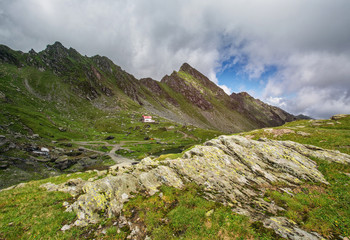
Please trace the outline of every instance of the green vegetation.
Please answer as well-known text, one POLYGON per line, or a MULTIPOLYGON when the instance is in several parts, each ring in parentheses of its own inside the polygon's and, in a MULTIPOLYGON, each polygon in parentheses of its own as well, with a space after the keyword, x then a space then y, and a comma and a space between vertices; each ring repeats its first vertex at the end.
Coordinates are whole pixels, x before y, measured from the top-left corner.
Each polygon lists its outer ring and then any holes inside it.
MULTIPOLYGON (((294 196, 275 190, 268 190, 265 197, 269 201, 273 201, 287 210, 280 213, 299 224, 307 230, 318 232, 324 236, 330 238, 338 238, 338 236, 350 236, 350 188, 349 181, 350 177, 344 173, 350 173, 350 166, 337 163, 330 163, 317 159, 313 159, 318 164, 318 168, 331 185, 324 185, 309 183, 305 183, 301 186, 294 189, 294 196)), ((273 128, 274 130, 283 129, 287 129, 295 131, 280 135, 280 132, 261 129, 241 134, 256 139, 263 137, 281 140, 291 140, 296 142, 318 146, 327 149, 337 150, 344 153, 350 154, 349 142, 350 136, 350 116, 335 120, 302 120, 288 123, 280 127, 273 128)), ((283 184, 278 186, 283 187, 283 184)))
POLYGON ((350 116, 349 116, 336 120, 301 120, 287 123, 279 127, 273 128, 274 130, 283 129, 287 129, 292 131, 292 132, 284 134, 273 131, 272 132, 267 129, 261 129, 243 133, 241 135, 250 137, 254 139, 258 139, 262 137, 278 140, 289 140, 305 144, 315 145, 316 146, 327 149, 337 150, 344 153, 350 154, 350 145, 349 141, 350 137, 350 116))
MULTIPOLYGON (((13 64, 0 63, 0 133, 7 141, 0 145, 0 164, 13 157, 16 165, 8 166, 6 170, 0 170, 0 183, 10 185, 26 181, 30 181, 20 187, 0 192, 0 239, 125 239, 130 233, 130 229, 126 227, 119 229, 113 224, 117 219, 104 219, 101 223, 82 228, 74 227, 67 231, 60 231, 63 225, 70 224, 76 220, 75 212, 66 212, 62 204, 65 200, 70 203, 76 200, 68 194, 60 192, 48 192, 38 187, 45 182, 62 183, 70 179, 79 177, 86 179, 96 176, 96 173, 74 173, 70 175, 65 174, 82 170, 74 164, 63 171, 55 171, 56 178, 48 169, 53 167, 55 159, 45 163, 39 162, 45 158, 36 155, 34 161, 32 150, 25 150, 28 146, 46 147, 51 150, 61 148, 63 153, 74 152, 81 146, 94 151, 89 152, 83 157, 97 160, 88 168, 95 169, 103 169, 116 163, 104 153, 110 152, 117 145, 121 146, 115 153, 131 158, 138 159, 151 155, 159 161, 181 157, 181 151, 222 134, 222 132, 183 125, 155 116, 156 124, 140 123, 140 116, 148 113, 130 94, 145 94, 145 99, 157 109, 164 109, 165 97, 153 98, 152 93, 142 85, 139 93, 134 89, 135 79, 105 58, 97 56, 90 58, 82 56, 71 48, 67 58, 48 53, 45 61, 39 55, 31 56, 34 65, 23 64, 29 59, 19 52, 13 52, 13 64), (47 67, 46 61, 59 61, 58 65, 47 67), (96 153, 102 153, 97 157, 90 156, 96 153), (93 69, 100 73, 94 75, 93 69), (110 92, 105 94, 107 87, 110 92)), ((130 200, 125 206, 123 214, 147 229, 147 234, 153 239, 278 239, 270 230, 266 230, 260 222, 253 223, 246 217, 232 213, 230 208, 203 198, 202 189, 195 185, 189 184, 182 190, 164 186, 160 188, 161 195, 148 196, 140 195, 130 200)), ((317 232, 328 238, 340 238, 340 236, 350 236, 350 191, 349 180, 350 166, 322 161, 314 159, 330 185, 305 183, 292 189, 293 196, 281 191, 283 184, 277 182, 275 188, 266 190, 264 201, 275 202, 286 210, 279 213, 298 223, 305 230, 317 232)), ((263 137, 280 140, 290 140, 305 144, 309 144, 350 154, 350 116, 335 120, 295 121, 276 128, 257 130, 240 134, 255 139, 263 137)), ((228 96, 219 98, 190 74, 180 70, 177 74, 189 84, 204 94, 204 98, 214 106, 213 114, 230 122, 235 122, 234 129, 253 129, 257 123, 225 106, 228 96)), ((160 88, 179 104, 177 111, 182 111, 186 115, 204 125, 210 127, 212 123, 198 109, 181 94, 164 83, 159 83, 160 88)), ((248 98, 246 104, 254 107, 257 103, 248 98)), ((10 51, 0 45, 0 53, 10 51)), ((258 115, 257 119, 264 118, 264 115, 258 115)))
MULTIPOLYGON (((190 184, 183 190, 167 187, 161 187, 161 195, 157 194, 151 197, 138 196, 127 203, 123 211, 124 215, 129 218, 136 219, 138 223, 148 229, 148 234, 154 239, 211 239, 215 238, 224 239, 278 239, 273 232, 262 227, 258 223, 253 223, 246 217, 232 213, 230 208, 214 202, 206 200, 201 197, 201 190, 196 185, 190 184)), ((70 178, 78 178, 87 179, 93 177, 96 173, 84 173, 80 174, 74 174, 69 177, 66 175, 28 183, 22 187, 7 191, 0 192, 0 239, 74 239, 90 238, 101 239, 125 239, 130 232, 127 227, 120 229, 113 225, 116 219, 105 219, 101 223, 83 228, 74 227, 66 231, 60 231, 63 225, 73 223, 76 217, 73 212, 65 212, 62 203, 66 201, 71 203, 75 200, 68 194, 60 192, 48 192, 38 187, 42 184, 48 182, 58 184, 66 181, 70 178), (104 229, 105 234, 101 234, 104 229)))
POLYGON ((326 179, 330 184, 329 186, 314 184, 305 184, 293 190, 296 195, 292 196, 286 193, 271 190, 267 191, 266 198, 270 201, 274 201, 279 205, 286 209, 282 214, 299 224, 308 230, 317 232, 328 238, 337 238, 339 235, 344 236, 350 236, 350 208, 349 204, 350 194, 349 176, 345 175, 344 172, 350 173, 350 166, 346 166, 342 164, 330 163, 315 159, 319 166, 319 170, 323 173, 326 179))
MULTIPOLYGON (((0 64, 0 71, 1 108, 0 117, 0 135, 6 136, 7 142, 0 146, 0 151, 3 158, 9 158, 32 159, 32 152, 25 150, 29 146, 45 147, 51 149, 62 148, 68 151, 75 151, 80 146, 96 151, 100 154, 110 152, 117 143, 127 150, 116 153, 134 159, 141 159, 146 156, 178 152, 185 148, 205 141, 221 134, 222 132, 202 129, 191 126, 183 126, 162 118, 154 116, 157 124, 145 124, 140 122, 141 116, 145 113, 142 107, 133 101, 113 83, 112 76, 106 75, 103 84, 107 85, 115 95, 111 97, 105 96, 92 81, 92 84, 100 96, 92 101, 87 99, 91 93, 89 89, 84 89, 79 86, 79 77, 82 73, 76 69, 70 69, 69 64, 65 65, 66 70, 63 77, 55 74, 51 71, 40 71, 34 67, 23 66, 19 71, 18 66, 7 64, 0 64), (8 150, 12 143, 15 144, 15 149, 8 150), (114 136, 110 141, 105 139, 110 136, 114 136), (78 144, 83 141, 89 144, 78 144), (39 137, 32 137, 37 133, 39 137)), ((0 170, 1 187, 25 181, 48 177, 53 174, 49 169, 54 166, 54 162, 43 163, 23 164, 15 166, 11 166, 5 170, 0 170)), ((112 165, 116 163, 107 157, 93 167, 100 168, 107 165, 112 165)), ((99 67, 90 59, 82 57, 81 64, 90 64, 96 68, 99 67)), ((73 166, 64 170, 65 172, 78 171, 82 169, 73 166)), ((118 70, 125 82, 130 76, 124 72, 118 70)), ((73 58, 68 61, 78 61, 73 58)), ((60 174, 61 170, 55 173, 60 174)))
POLYGON ((182 190, 163 186, 161 189, 161 195, 157 194, 151 197, 138 196, 130 201, 125 205, 124 212, 125 216, 136 219, 147 227, 148 235, 153 239, 213 239, 217 238, 222 239, 275 239, 275 235, 266 230, 256 229, 256 225, 252 224, 248 218, 244 216, 232 213, 230 208, 214 202, 206 200, 201 197, 201 190, 197 185, 189 184, 182 190))
POLYGON ((0 192, 0 239, 74 239, 78 237, 89 233, 89 228, 85 229, 75 228, 70 231, 62 232, 60 230, 64 224, 71 223, 76 217, 74 213, 63 211, 66 209, 61 205, 65 201, 72 203, 74 200, 70 194, 59 192, 48 192, 38 187, 42 184, 48 182, 59 184, 64 182, 71 178, 81 178, 85 180, 95 176, 97 173, 83 173, 81 174, 72 174, 71 176, 63 175, 38 181, 29 182, 25 186, 16 188, 12 190, 0 192))

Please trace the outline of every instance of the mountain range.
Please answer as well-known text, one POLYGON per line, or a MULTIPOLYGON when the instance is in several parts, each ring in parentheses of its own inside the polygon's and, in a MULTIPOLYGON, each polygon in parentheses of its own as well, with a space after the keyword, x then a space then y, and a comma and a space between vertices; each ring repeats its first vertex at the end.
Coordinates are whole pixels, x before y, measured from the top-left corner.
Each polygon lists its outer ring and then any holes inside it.
POLYGON ((57 42, 38 53, 32 50, 25 54, 0 44, 0 239, 27 239, 30 235, 42 239, 280 239, 347 239, 350 233, 349 184, 350 168, 349 143, 350 115, 338 114, 327 120, 311 120, 302 115, 294 116, 276 107, 268 105, 244 92, 228 95, 219 87, 186 62, 177 70, 158 81, 150 78, 137 79, 107 58, 99 56, 87 57, 57 42), (154 123, 141 122, 141 115, 153 115, 154 123), (306 120, 293 121, 302 118, 306 120))
MULTIPOLYGON (((219 87, 205 76, 187 63, 183 64, 179 70, 165 76, 159 81, 149 78, 137 79, 131 74, 123 70, 109 59, 98 55, 91 57, 83 56, 72 48, 68 49, 58 42, 48 45, 46 49, 38 53, 31 49, 28 53, 15 51, 4 45, 0 45, 0 61, 2 65, 2 79, 22 76, 19 84, 23 85, 26 90, 19 95, 26 95, 28 101, 41 101, 54 103, 55 107, 70 115, 71 109, 78 112, 89 107, 89 111, 123 111, 154 115, 179 123, 193 125, 201 128, 217 130, 228 133, 245 131, 263 127, 278 126, 298 118, 277 107, 271 106, 251 96, 246 92, 227 94, 219 87)), ((16 95, 10 92, 22 89, 14 83, 1 89, 1 97, 3 102, 14 105, 16 95)))

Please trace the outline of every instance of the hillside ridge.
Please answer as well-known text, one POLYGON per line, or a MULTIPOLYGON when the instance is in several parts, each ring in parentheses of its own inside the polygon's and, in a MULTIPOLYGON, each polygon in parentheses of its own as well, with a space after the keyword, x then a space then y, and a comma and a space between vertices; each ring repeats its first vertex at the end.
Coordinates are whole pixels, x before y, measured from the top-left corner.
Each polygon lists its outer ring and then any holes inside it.
MULTIPOLYGON (((228 95, 218 86, 197 70, 185 62, 178 71, 164 77, 158 82, 147 79, 137 79, 113 63, 109 58, 96 55, 92 57, 83 56, 73 48, 66 48, 60 42, 56 42, 37 54, 33 49, 26 53, 12 50, 4 45, 0 45, 0 62, 8 64, 12 64, 20 68, 27 67, 35 67, 39 72, 51 71, 63 81, 70 84, 74 92, 87 100, 92 101, 105 96, 112 98, 121 94, 120 99, 130 103, 131 99, 139 108, 144 108, 152 113, 184 124, 189 123, 199 127, 219 130, 229 133, 250 130, 261 127, 276 126, 296 119, 296 117, 278 108, 263 104, 257 101, 252 101, 228 95), (255 109, 254 113, 249 112, 255 109), (257 109, 255 105, 260 105, 257 109)), ((117 102, 115 107, 122 105, 117 102)))

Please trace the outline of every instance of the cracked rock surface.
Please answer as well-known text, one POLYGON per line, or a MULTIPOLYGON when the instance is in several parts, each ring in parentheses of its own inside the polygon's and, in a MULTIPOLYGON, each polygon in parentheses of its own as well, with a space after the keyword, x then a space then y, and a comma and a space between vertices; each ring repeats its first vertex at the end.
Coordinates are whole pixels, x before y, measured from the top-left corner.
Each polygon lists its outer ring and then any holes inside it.
POLYGON ((145 192, 153 196, 162 184, 181 189, 186 182, 193 182, 202 187, 206 198, 231 206, 234 212, 247 215, 254 220, 262 221, 265 227, 273 229, 281 237, 289 239, 322 239, 320 235, 304 231, 293 222, 284 217, 277 216, 278 212, 284 209, 271 202, 266 202, 263 198, 266 189, 271 188, 278 182, 284 183, 285 189, 281 189, 282 192, 295 187, 306 181, 329 184, 317 169, 317 164, 309 157, 316 157, 323 160, 340 162, 346 164, 350 164, 350 156, 336 151, 326 150, 313 146, 300 144, 289 141, 278 141, 262 139, 258 141, 252 140, 239 136, 220 136, 201 145, 196 146, 184 153, 182 157, 175 159, 159 161, 149 158, 143 159, 138 165, 126 167, 117 167, 111 168, 105 177, 94 181, 71 180, 64 184, 54 186, 49 183, 43 186, 47 189, 70 192, 75 196, 79 196, 71 206, 77 214, 75 225, 80 226, 98 222, 104 217, 121 216, 121 211, 125 202, 140 192, 145 192))

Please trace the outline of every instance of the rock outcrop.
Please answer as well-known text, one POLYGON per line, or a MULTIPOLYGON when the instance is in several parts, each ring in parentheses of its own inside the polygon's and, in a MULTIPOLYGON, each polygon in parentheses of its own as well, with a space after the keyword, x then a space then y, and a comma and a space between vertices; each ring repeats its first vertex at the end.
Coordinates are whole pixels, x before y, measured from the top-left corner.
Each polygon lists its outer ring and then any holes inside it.
POLYGON ((276 233, 285 238, 292 239, 321 239, 317 233, 309 233, 301 229, 293 222, 283 217, 275 216, 283 209, 272 202, 266 202, 263 198, 265 191, 270 188, 276 188, 276 183, 281 183, 291 189, 306 181, 329 184, 318 170, 316 163, 308 157, 316 157, 323 160, 340 162, 346 164, 350 164, 350 156, 336 151, 325 150, 317 147, 295 143, 290 141, 276 141, 264 139, 257 141, 238 136, 220 136, 201 145, 196 146, 183 154, 180 158, 161 161, 149 158, 143 159, 139 164, 134 166, 110 169, 107 176, 99 180, 82 182, 78 180, 54 187, 50 184, 42 186, 52 190, 71 191, 74 196, 81 194, 70 207, 77 213, 78 218, 74 225, 81 226, 100 221, 102 217, 121 216, 123 204, 139 192, 146 193, 152 195, 158 191, 158 187, 164 184, 170 186, 181 189, 186 182, 193 182, 202 187, 204 196, 209 199, 231 206, 233 211, 242 214, 248 215, 254 220, 262 221, 265 227, 274 229, 276 233))

